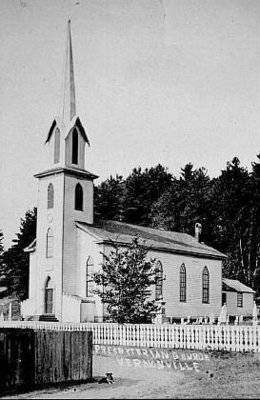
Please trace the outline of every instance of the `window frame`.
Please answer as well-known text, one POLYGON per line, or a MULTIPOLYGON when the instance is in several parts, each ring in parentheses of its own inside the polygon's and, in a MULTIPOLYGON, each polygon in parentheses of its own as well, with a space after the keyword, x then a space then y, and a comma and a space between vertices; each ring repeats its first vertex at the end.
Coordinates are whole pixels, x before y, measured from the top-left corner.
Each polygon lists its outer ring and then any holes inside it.
POLYGON ((179 281, 180 287, 179 285, 180 295, 180 302, 182 302, 186 303, 187 301, 187 281, 186 268, 184 263, 183 263, 180 268, 179 277, 179 281))
POLYGON ((83 211, 83 208, 84 194, 82 185, 78 182, 75 187, 74 194, 74 207, 75 211, 83 211))
POLYGON ((155 288, 155 300, 158 301, 162 299, 163 297, 163 267, 161 261, 158 261, 156 265, 157 270, 156 274, 158 278, 159 277, 160 280, 156 283, 155 288))
POLYGON ((237 307, 239 308, 243 308, 243 292, 237 292, 237 307))
POLYGON ((79 143, 78 132, 76 128, 75 127, 72 133, 72 164, 77 165, 78 165, 78 157, 79 143))
POLYGON ((49 183, 47 190, 47 209, 53 209, 54 207, 54 187, 53 183, 49 183))
POLYGON ((94 264, 93 260, 91 256, 89 256, 86 262, 86 285, 85 289, 86 297, 93 297, 94 293, 93 294, 94 284, 94 280, 88 278, 91 278, 92 274, 93 274, 94 264))
POLYGON ((53 232, 51 228, 48 228, 46 235, 46 258, 53 258, 54 252, 54 239, 53 232))
POLYGON ((60 129, 57 127, 55 131, 54 138, 54 164, 56 164, 60 162, 60 129))
POLYGON ((210 287, 209 272, 207 266, 205 266, 202 273, 202 303, 205 304, 209 304, 210 302, 210 290, 209 285, 210 287))

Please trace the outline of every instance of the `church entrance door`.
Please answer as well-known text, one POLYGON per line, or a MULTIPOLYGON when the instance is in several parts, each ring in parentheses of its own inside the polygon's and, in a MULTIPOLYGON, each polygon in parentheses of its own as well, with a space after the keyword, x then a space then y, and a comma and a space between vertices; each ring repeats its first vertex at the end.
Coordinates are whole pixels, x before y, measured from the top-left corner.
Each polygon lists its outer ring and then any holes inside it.
POLYGON ((45 310, 44 310, 46 314, 53 314, 53 289, 52 284, 50 278, 48 278, 46 283, 45 290, 45 310))
POLYGON ((53 289, 46 289, 45 298, 45 313, 48 314, 52 314, 53 312, 53 289))

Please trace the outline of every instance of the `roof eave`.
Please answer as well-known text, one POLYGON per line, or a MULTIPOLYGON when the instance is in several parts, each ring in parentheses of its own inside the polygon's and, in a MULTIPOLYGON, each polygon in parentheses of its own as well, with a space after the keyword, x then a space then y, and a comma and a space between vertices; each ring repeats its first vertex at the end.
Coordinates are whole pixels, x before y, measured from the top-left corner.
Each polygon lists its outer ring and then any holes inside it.
POLYGON ((95 234, 89 230, 88 230, 87 226, 83 225, 80 221, 76 221, 75 223, 77 228, 78 228, 84 232, 85 232, 89 234, 98 241, 96 242, 98 243, 103 240, 102 239, 101 237, 95 234))
POLYGON ((98 178, 98 176, 88 171, 79 169, 74 169, 67 167, 59 167, 55 168, 49 169, 39 173, 35 174, 34 177, 38 178, 55 174, 65 173, 71 175, 81 176, 85 178, 89 178, 89 179, 93 180, 98 178))
MULTIPOLYGON (((227 256, 219 254, 221 255, 215 254, 217 255, 211 254, 207 254, 203 253, 184 250, 171 249, 160 246, 145 246, 150 250, 154 250, 168 253, 177 254, 183 254, 196 257, 208 259, 224 260, 227 256)), ((112 245, 116 243, 122 246, 128 247, 131 243, 126 243, 122 241, 116 241, 112 239, 111 240, 99 238, 96 243, 99 244, 108 244, 112 245)))

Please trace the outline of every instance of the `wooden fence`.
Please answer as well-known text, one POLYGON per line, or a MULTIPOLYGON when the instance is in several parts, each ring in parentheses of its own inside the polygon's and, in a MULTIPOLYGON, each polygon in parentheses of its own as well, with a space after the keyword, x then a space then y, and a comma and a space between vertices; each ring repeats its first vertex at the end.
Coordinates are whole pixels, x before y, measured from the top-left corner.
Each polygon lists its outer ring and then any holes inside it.
POLYGON ((55 383, 74 381, 83 381, 92 378, 92 332, 86 331, 63 331, 43 330, 4 328, 0 328, 0 394, 7 393, 14 390, 29 389, 55 383))
POLYGON ((60 323, 28 321, 6 321, 0 323, 0 327, 4 325, 9 327, 26 328, 30 328, 40 330, 47 330, 68 331, 72 330, 93 332, 93 344, 118 345, 141 347, 168 348, 192 349, 201 350, 209 349, 214 350, 243 351, 249 351, 260 352, 260 325, 242 325, 238 326, 234 325, 202 325, 148 324, 139 325, 125 324, 124 325, 108 323, 60 323))
POLYGON ((34 377, 33 368, 35 359, 34 346, 34 331, 27 329, 0 329, 0 394, 4 394, 5 392, 19 387, 20 389, 32 387, 34 383, 34 377))

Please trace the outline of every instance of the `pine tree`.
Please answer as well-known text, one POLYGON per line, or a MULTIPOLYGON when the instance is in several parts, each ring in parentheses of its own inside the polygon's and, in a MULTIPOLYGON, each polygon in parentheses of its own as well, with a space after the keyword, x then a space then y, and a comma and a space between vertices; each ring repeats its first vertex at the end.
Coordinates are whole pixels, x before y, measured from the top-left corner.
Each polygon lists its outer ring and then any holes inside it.
POLYGON ((96 292, 107 307, 107 311, 110 318, 113 322, 122 323, 150 323, 155 316, 159 308, 155 301, 150 298, 152 291, 152 286, 156 284, 159 280, 156 265, 156 259, 147 260, 148 249, 144 245, 140 244, 140 240, 135 236, 130 246, 125 250, 117 243, 110 243, 114 248, 109 255, 103 254, 104 260, 102 266, 102 270, 98 273, 94 274, 93 278, 97 286, 96 292))
POLYGON ((159 198, 162 193, 171 187, 172 181, 172 175, 166 170, 168 169, 159 164, 156 167, 146 168, 143 172, 141 167, 135 168, 132 171, 125 181, 125 185, 124 198, 122 202, 125 212, 125 221, 129 223, 134 223, 140 225, 148 226, 151 225, 150 213, 152 205, 159 198))
POLYGON ((95 219, 96 221, 102 219, 116 220, 120 221, 123 217, 123 212, 122 203, 124 188, 125 183, 121 175, 117 175, 114 179, 111 175, 109 179, 108 179, 95 188, 94 197, 94 205, 95 219))
POLYGON ((20 232, 16 234, 17 238, 13 240, 13 244, 4 254, 4 265, 5 285, 8 289, 8 295, 13 295, 22 300, 26 299, 28 296, 29 268, 29 259, 28 254, 23 251, 35 238, 36 234, 36 226, 37 210, 35 207, 32 211, 28 210, 25 214, 24 218, 21 218, 20 232))
POLYGON ((5 272, 4 259, 3 255, 4 253, 4 249, 3 242, 4 236, 2 231, 0 231, 0 295, 3 296, 5 295, 7 291, 7 287, 5 285, 5 272))
POLYGON ((221 175, 213 181, 211 196, 212 214, 212 233, 213 239, 211 245, 215 247, 226 254, 228 258, 224 263, 223 276, 240 280, 250 286, 252 285, 253 271, 255 267, 255 262, 253 237, 254 233, 253 200, 253 187, 252 180, 246 168, 241 167, 239 159, 236 156, 232 161, 227 163, 226 169, 222 171, 221 175))

